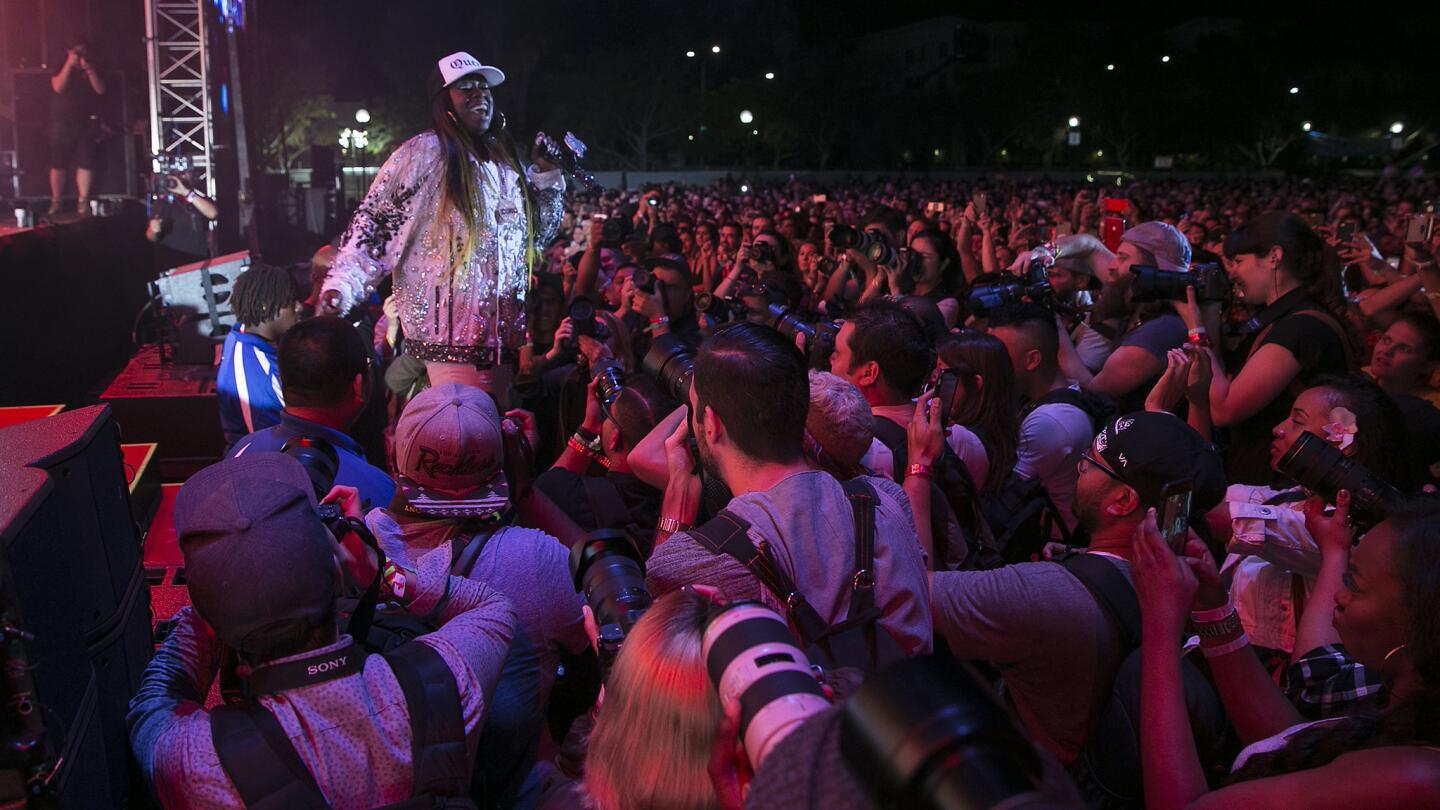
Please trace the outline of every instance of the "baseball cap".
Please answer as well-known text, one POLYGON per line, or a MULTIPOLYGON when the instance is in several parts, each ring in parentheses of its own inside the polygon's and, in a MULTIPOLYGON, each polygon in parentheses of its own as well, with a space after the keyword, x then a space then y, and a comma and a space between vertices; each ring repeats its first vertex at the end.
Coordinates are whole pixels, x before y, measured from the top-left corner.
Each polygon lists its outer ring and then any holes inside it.
POLYGON ((483 64, 468 52, 459 51, 440 58, 431 74, 428 86, 432 96, 465 76, 478 74, 493 88, 505 82, 505 74, 499 68, 483 64))
POLYGON ((1136 490, 1145 505, 1158 507, 1162 500, 1161 494, 1166 484, 1185 479, 1193 480, 1192 513, 1209 510, 1221 501, 1227 491, 1223 465, 1216 449, 1187 424, 1171 413, 1139 411, 1126 414, 1107 423, 1094 440, 1094 446, 1101 458, 1122 481, 1136 490))
POLYGON ((398 483, 409 511, 438 516, 492 516, 509 506, 508 484, 503 471, 504 445, 500 416, 492 397, 476 387, 449 383, 423 391, 407 405, 396 426, 395 441, 398 483))
POLYGON ((253 452, 206 467, 191 477, 178 492, 173 513, 178 542, 184 557, 191 599, 196 609, 226 645, 243 652, 263 638, 265 629, 279 623, 306 620, 318 623, 333 614, 336 591, 335 543, 317 513, 311 482, 301 463, 278 452, 253 452))
POLYGON ((1155 258, 1157 269, 1184 272, 1188 271, 1192 252, 1188 239, 1175 227, 1164 222, 1152 221, 1139 224, 1122 233, 1121 242, 1129 242, 1149 252, 1155 258))

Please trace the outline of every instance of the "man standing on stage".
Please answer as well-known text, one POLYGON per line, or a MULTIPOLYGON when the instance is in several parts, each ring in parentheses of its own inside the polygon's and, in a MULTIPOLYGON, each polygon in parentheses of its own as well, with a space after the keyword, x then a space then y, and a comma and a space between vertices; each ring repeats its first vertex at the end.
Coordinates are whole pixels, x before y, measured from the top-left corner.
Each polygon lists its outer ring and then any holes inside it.
POLYGON ((496 113, 491 89, 504 81, 504 73, 462 51, 440 59, 429 80, 432 128, 408 140, 386 161, 353 218, 321 291, 321 312, 343 313, 362 300, 382 276, 393 273, 407 353, 426 363, 432 385, 454 382, 481 387, 503 405, 517 351, 525 341, 525 297, 530 282, 531 247, 541 248, 552 239, 561 220, 564 179, 559 170, 542 161, 524 170, 504 134, 504 116, 496 113))
POLYGON ((75 166, 78 197, 76 213, 83 216, 88 214, 92 185, 100 98, 106 91, 105 85, 89 58, 89 45, 83 40, 74 43, 68 50, 65 62, 60 72, 50 78, 55 97, 52 102, 50 183, 51 193, 50 216, 61 212, 60 202, 69 168, 75 166))

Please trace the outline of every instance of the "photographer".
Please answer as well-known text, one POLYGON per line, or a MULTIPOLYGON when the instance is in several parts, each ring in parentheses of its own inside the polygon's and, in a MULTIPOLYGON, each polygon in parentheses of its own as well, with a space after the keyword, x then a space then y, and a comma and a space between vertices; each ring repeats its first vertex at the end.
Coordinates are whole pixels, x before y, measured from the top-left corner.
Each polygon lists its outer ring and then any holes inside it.
POLYGON ((1166 367, 1167 351, 1182 347, 1186 341, 1186 325, 1168 302, 1136 304, 1131 300, 1134 283, 1131 267, 1148 266, 1167 271, 1189 272, 1191 252, 1188 241, 1177 229, 1163 222, 1145 222, 1126 231, 1114 256, 1113 275, 1126 291, 1126 302, 1132 314, 1114 349, 1097 372, 1091 372, 1068 331, 1061 331, 1059 359, 1064 372, 1086 390, 1119 400, 1121 404, 1137 406, 1166 367))
POLYGON ((152 180, 159 187, 151 192, 146 238, 155 245, 155 266, 158 273, 213 256, 209 223, 218 218, 218 209, 214 202, 194 188, 194 182, 189 172, 174 171, 152 180))
POLYGON ((480 389, 451 383, 429 389, 412 399, 395 428, 398 496, 385 508, 372 511, 365 519, 389 558, 401 567, 439 547, 452 563, 451 574, 497 589, 509 599, 516 613, 516 629, 479 739, 478 760, 484 799, 500 807, 533 805, 539 789, 539 775, 532 772, 542 737, 546 706, 562 654, 582 651, 586 645, 580 610, 583 600, 572 589, 567 564, 567 549, 559 540, 541 531, 509 525, 514 499, 504 470, 505 446, 500 417, 491 398, 480 389))
MULTIPOLYGON (((722 480, 734 495, 726 510, 749 525, 747 535, 768 545, 776 563, 826 622, 834 625, 846 616, 856 569, 856 516, 844 489, 830 474, 810 468, 804 457, 804 435, 809 399, 806 359, 773 328, 743 322, 725 328, 707 340, 694 360, 694 380, 689 390, 689 416, 666 441, 669 477, 655 552, 648 561, 647 578, 657 596, 693 582, 718 586, 732 599, 757 599, 782 607, 785 594, 771 594, 742 562, 705 544, 688 532, 698 517, 700 478, 691 471, 698 460, 706 474, 722 480), (685 443, 692 426, 699 459, 692 459, 685 443)), ((877 623, 908 653, 930 649, 930 626, 923 607, 926 591, 922 552, 902 490, 890 480, 867 477, 862 481, 874 490, 874 602, 880 614, 877 623)))
POLYGON ((655 426, 662 415, 674 411, 675 403, 649 375, 621 374, 623 386, 607 405, 607 392, 601 384, 601 374, 608 373, 600 370, 586 388, 584 419, 554 465, 536 478, 536 484, 585 531, 632 526, 652 530, 659 518, 661 492, 635 477, 628 460, 630 452, 655 426), (602 474, 591 474, 598 468, 602 474))
POLYGON ((76 169, 77 202, 75 212, 81 217, 89 215, 96 156, 96 141, 100 136, 99 119, 102 97, 107 87, 90 59, 90 46, 87 40, 81 39, 71 42, 61 71, 50 78, 50 86, 56 97, 51 101, 50 168, 49 178, 51 198, 48 214, 54 216, 61 213, 61 199, 70 166, 76 169))
POLYGON ((1160 503, 1164 482, 1193 479, 1195 515, 1221 500, 1225 486, 1220 455, 1182 422, 1172 415, 1138 412, 1111 421, 1082 449, 1074 503, 1075 517, 1090 536, 1089 546, 1076 555, 1082 559, 1019 563, 990 571, 935 572, 931 577, 934 626, 958 658, 987 660, 999 669, 1007 698, 1039 745, 1051 751, 1067 766, 1075 762, 1098 730, 1101 712, 1111 697, 1111 684, 1130 651, 1123 626, 1097 598, 1096 590, 1109 592, 1108 581, 1122 575, 1121 597, 1129 588, 1132 537, 1140 524, 1153 520, 1146 507, 1160 503))
MULTIPOLYGON (((491 708, 495 683, 515 629, 515 614, 503 595, 482 584, 449 575, 449 558, 443 550, 423 556, 413 567, 387 567, 381 594, 415 616, 434 615, 439 628, 383 656, 367 656, 349 636, 336 633, 336 603, 340 550, 317 513, 311 480, 300 463, 279 454, 258 452, 209 466, 187 480, 176 499, 174 521, 193 606, 181 609, 174 629, 148 665, 127 717, 131 744, 140 768, 164 807, 241 807, 255 791, 291 790, 286 795, 303 806, 372 807, 417 797, 463 796, 483 718, 491 708), (235 652, 250 696, 245 703, 206 710, 205 701, 223 648, 235 652), (400 677, 410 672, 430 685, 414 691, 400 677), (420 717, 438 734, 428 738, 420 717)), ((347 514, 360 514, 352 496, 345 501, 347 514)))
POLYGON ((358 442, 348 434, 367 405, 372 388, 370 350, 362 336, 347 322, 337 317, 317 317, 302 321, 285 333, 277 348, 277 360, 284 402, 279 424, 252 432, 232 445, 228 457, 239 457, 249 452, 279 451, 293 440, 309 437, 326 441, 339 454, 335 484, 357 488, 366 509, 390 503, 396 489, 388 473, 370 463, 358 442))

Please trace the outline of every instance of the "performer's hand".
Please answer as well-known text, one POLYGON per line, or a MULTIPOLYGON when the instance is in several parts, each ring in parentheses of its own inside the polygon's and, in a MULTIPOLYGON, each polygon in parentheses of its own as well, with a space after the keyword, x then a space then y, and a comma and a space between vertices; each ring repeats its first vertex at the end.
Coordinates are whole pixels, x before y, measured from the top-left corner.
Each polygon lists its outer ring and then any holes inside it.
POLYGON ((339 309, 340 299, 340 292, 337 290, 326 290, 322 294, 316 307, 316 311, 317 315, 326 316, 338 316, 342 314, 339 309))
POLYGON ((554 170, 558 168, 557 166, 546 159, 538 143, 532 145, 531 159, 537 170, 541 172, 546 172, 554 170))

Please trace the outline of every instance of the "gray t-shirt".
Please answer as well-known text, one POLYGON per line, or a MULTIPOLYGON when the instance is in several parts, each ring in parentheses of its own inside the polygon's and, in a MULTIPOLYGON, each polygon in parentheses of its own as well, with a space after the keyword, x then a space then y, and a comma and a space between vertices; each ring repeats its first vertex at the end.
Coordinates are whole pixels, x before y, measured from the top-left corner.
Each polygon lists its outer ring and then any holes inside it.
MULTIPOLYGON (((1007 696, 1037 743, 1053 752, 1063 763, 1070 764, 1088 740, 1089 730, 1108 696, 1108 683, 1103 681, 1121 652, 1117 631, 1085 585, 1058 563, 1040 562, 1019 564, 982 572, 936 572, 932 579, 932 608, 935 630, 944 637, 957 658, 988 660, 1001 671, 1007 696)), ((1130 580, 1130 563, 1105 555, 1130 580)))
MULTIPOLYGON (((506 807, 533 807, 539 793, 539 776, 533 773, 547 704, 562 651, 578 653, 588 645, 582 614, 583 597, 576 592, 568 570, 568 551, 556 538, 538 530, 506 526, 492 533, 468 574, 469 579, 484 582, 503 593, 514 606, 518 623, 482 730, 477 757, 484 765, 487 788, 498 795, 506 807)), ((450 543, 468 540, 461 521, 440 519, 417 523, 400 523, 385 509, 375 509, 365 520, 388 558, 407 567, 428 550, 450 543)))
MULTIPOLYGON (((751 524, 748 537, 756 546, 768 541, 778 565, 785 570, 821 617, 829 623, 841 622, 846 616, 854 570, 854 523, 852 509, 839 482, 826 472, 809 471, 789 476, 767 491, 744 494, 733 499, 726 508, 751 524)), ((878 496, 875 545, 876 603, 883 613, 879 622, 908 654, 931 650, 932 638, 925 565, 908 499, 898 485, 887 479, 866 477, 878 496)), ((740 562, 725 554, 714 554, 686 532, 673 535, 657 547, 647 563, 647 581, 655 597, 690 583, 718 586, 730 599, 760 599, 783 613, 780 604, 740 562)))

